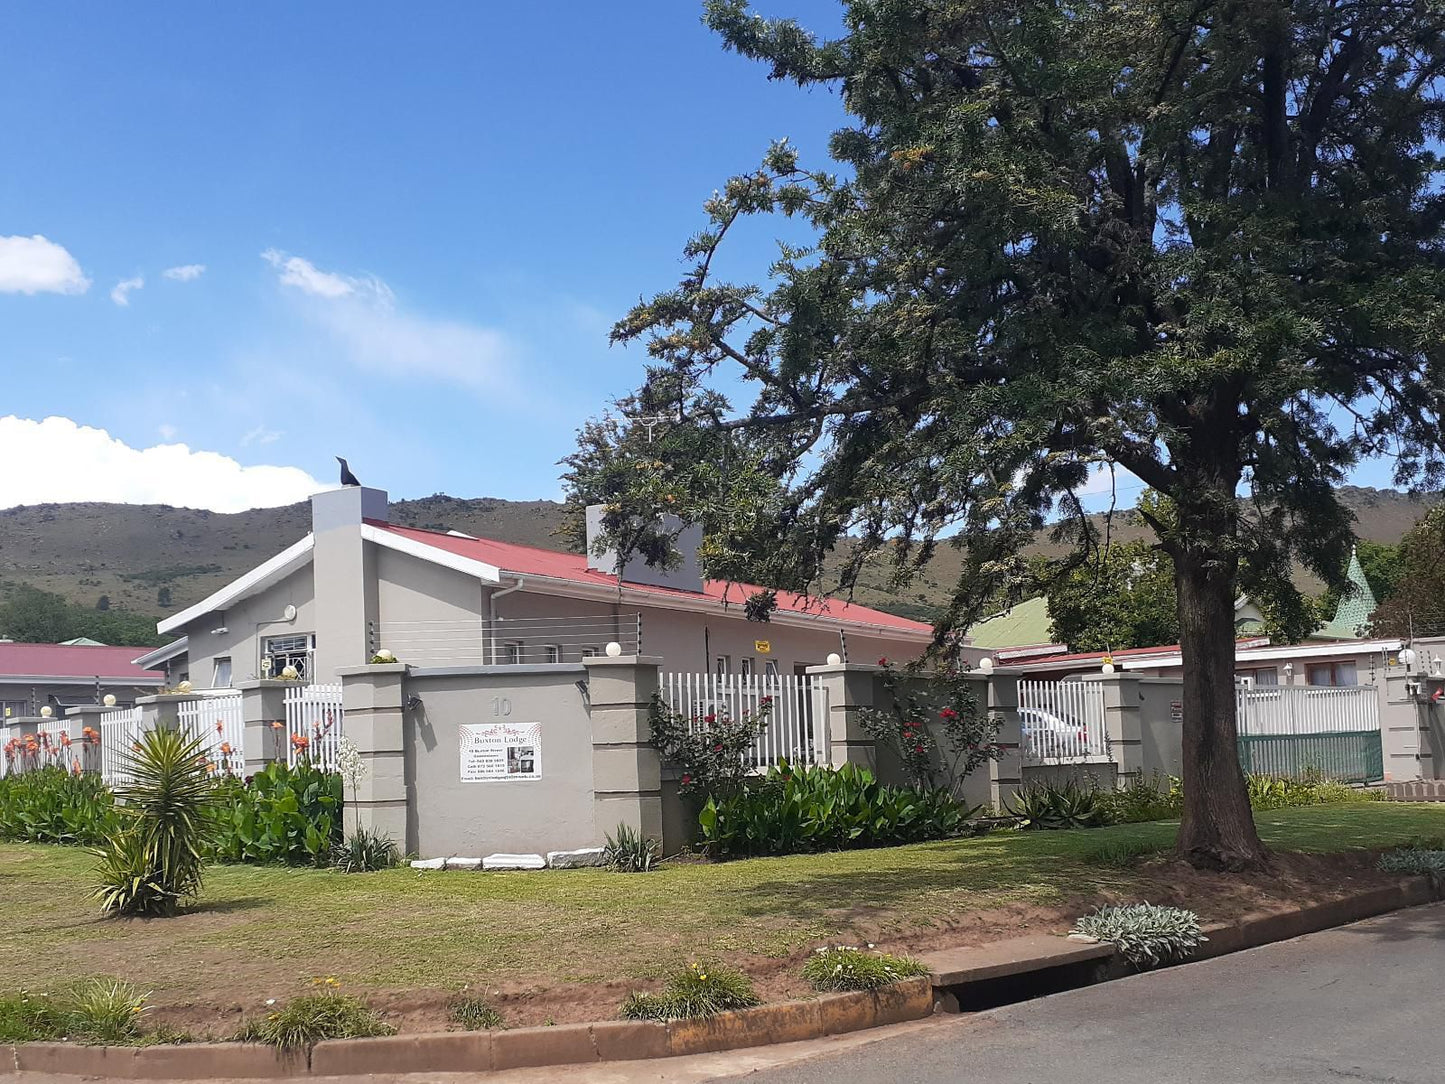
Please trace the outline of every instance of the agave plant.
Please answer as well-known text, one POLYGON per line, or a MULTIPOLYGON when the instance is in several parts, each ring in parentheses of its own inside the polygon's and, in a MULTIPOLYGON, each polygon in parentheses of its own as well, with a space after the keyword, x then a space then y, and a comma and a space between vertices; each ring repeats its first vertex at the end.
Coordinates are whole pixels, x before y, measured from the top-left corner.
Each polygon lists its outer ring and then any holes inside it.
POLYGON ((190 732, 158 728, 146 732, 123 759, 132 782, 118 791, 121 830, 97 852, 99 885, 94 895, 107 913, 134 915, 170 915, 182 903, 198 896, 202 884, 203 850, 213 827, 219 793, 208 772, 203 740, 190 732))
POLYGON ((1096 792, 1082 788, 1071 780, 1061 784, 1033 784, 1022 789, 1005 806, 1008 813, 1020 819, 1020 828, 1051 830, 1096 827, 1102 823, 1103 815, 1100 798, 1096 792))

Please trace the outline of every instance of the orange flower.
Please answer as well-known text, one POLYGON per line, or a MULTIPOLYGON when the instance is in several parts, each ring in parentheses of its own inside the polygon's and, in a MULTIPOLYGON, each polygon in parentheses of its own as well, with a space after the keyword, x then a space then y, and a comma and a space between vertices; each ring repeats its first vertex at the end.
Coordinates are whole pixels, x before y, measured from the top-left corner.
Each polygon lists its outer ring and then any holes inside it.
POLYGON ((72 739, 69 734, 63 734, 61 737, 61 742, 62 746, 67 748, 71 746, 72 743, 72 739))
POLYGON ((224 722, 221 720, 217 720, 215 730, 219 733, 224 733, 224 722))
POLYGON ((283 725, 280 721, 272 721, 270 724, 271 729, 276 730, 280 730, 283 725))
POLYGON ((220 746, 220 752, 224 755, 229 755, 233 752, 230 742, 223 742, 220 746))
POLYGON ((72 773, 76 776, 82 775, 82 771, 79 759, 74 759, 72 766, 72 773))

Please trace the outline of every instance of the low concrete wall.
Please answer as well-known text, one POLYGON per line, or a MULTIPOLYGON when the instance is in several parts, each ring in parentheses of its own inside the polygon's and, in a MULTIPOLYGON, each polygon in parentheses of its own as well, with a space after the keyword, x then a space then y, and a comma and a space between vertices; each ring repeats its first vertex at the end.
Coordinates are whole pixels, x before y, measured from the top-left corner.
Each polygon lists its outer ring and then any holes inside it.
POLYGON ((480 856, 501 852, 538 853, 600 845, 593 816, 593 740, 588 708, 578 683, 587 677, 582 665, 509 666, 412 670, 405 682, 404 740, 407 805, 407 846, 423 856, 480 856), (492 779, 462 782, 461 728, 468 724, 538 724, 540 739, 534 752, 540 763, 540 779, 492 779))

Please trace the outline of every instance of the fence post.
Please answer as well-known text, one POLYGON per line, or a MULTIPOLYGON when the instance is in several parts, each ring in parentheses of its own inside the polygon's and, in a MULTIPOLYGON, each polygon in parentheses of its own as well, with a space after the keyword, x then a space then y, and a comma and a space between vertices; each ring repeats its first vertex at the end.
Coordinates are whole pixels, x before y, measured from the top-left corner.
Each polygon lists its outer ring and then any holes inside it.
POLYGON ((99 734, 102 715, 111 709, 101 704, 72 706, 66 709, 65 714, 69 727, 68 734, 72 741, 73 758, 79 761, 82 771, 98 773, 101 769, 101 762, 98 753, 99 745, 83 741, 83 734, 86 727, 99 734))
POLYGON ((396 663, 343 667, 338 669, 343 691, 343 733, 356 745, 365 769, 356 789, 346 786, 346 832, 358 823, 368 830, 389 836, 404 853, 415 843, 408 835, 408 799, 405 768, 404 716, 406 664, 396 663))
POLYGON ((660 686, 661 657, 636 655, 613 657, 589 657, 582 660, 587 672, 587 701, 591 725, 595 838, 599 841, 624 823, 646 838, 665 840, 663 814, 660 754, 651 742, 650 705, 660 686))
POLYGON ((1117 783, 1121 789, 1141 779, 1144 771, 1140 678, 1132 674, 1116 673, 1109 675, 1091 675, 1085 680, 1096 681, 1103 685, 1105 730, 1107 735, 1109 754, 1116 767, 1117 783))
POLYGON ((1019 675, 1005 670, 995 670, 988 678, 988 712, 999 724, 999 729, 995 740, 1001 751, 1000 757, 989 762, 990 801, 996 810, 1002 811, 1023 786, 1023 737, 1019 712, 1019 675))
POLYGON ((142 710, 142 732, 154 729, 178 730, 180 726, 179 713, 180 705, 204 698, 189 694, 172 694, 168 693, 139 697, 135 702, 142 710))
POLYGON ((285 744, 286 740, 284 696, 286 690, 296 683, 275 679, 253 679, 237 682, 235 687, 241 692, 244 730, 244 775, 251 776, 262 770, 271 762, 285 759, 285 744), (273 727, 272 723, 280 723, 279 727, 273 727))
POLYGON ((876 742, 861 726, 861 709, 874 707, 878 704, 879 692, 877 676, 882 669, 875 665, 841 663, 807 667, 806 673, 816 678, 823 694, 822 699, 827 706, 826 733, 828 738, 827 765, 836 768, 849 763, 873 769, 876 765, 876 742))

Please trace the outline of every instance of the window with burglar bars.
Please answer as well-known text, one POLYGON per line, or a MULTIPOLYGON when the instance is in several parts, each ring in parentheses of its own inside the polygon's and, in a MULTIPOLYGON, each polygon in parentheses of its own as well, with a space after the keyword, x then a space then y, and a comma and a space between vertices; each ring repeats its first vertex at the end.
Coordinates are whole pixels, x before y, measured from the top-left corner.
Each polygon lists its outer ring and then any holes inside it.
POLYGON ((310 634, 299 634, 266 638, 263 643, 262 673, 270 677, 278 677, 287 666, 294 667, 300 679, 304 680, 310 677, 310 662, 313 646, 310 634))

